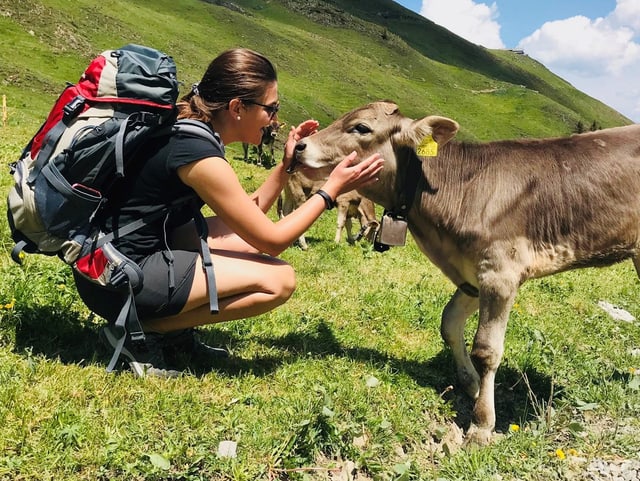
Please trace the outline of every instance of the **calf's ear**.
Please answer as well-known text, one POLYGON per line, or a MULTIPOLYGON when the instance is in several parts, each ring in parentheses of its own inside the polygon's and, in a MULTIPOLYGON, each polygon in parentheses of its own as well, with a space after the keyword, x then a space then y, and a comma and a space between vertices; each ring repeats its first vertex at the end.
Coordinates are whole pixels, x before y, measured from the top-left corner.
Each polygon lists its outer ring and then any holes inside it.
POLYGON ((444 145, 455 136, 459 128, 459 124, 455 121, 448 118, 437 116, 429 116, 412 121, 408 128, 404 129, 401 133, 403 137, 403 144, 414 147, 421 144, 427 136, 431 136, 434 141, 440 146, 444 145))

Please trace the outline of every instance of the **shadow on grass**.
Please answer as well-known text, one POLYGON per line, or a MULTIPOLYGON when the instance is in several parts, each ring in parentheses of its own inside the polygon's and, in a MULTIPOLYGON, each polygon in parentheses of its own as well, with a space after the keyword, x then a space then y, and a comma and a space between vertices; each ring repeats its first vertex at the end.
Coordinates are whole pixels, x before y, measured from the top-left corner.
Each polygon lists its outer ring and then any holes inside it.
MULTIPOLYGON (((435 389, 445 401, 450 401, 457 415, 455 421, 463 429, 468 429, 472 418, 473 401, 457 387, 457 376, 454 361, 450 351, 445 348, 432 358, 425 362, 414 361, 392 356, 374 349, 343 346, 325 322, 318 322, 316 333, 294 333, 278 338, 267 338, 262 341, 272 347, 281 347, 289 353, 297 351, 295 358, 308 358, 309 354, 321 357, 330 355, 348 358, 360 362, 389 367, 394 371, 402 372, 412 377, 419 386, 435 389)), ((504 365, 499 368, 496 379, 495 403, 496 407, 496 431, 507 433, 511 423, 519 424, 535 418, 535 411, 537 407, 532 405, 529 390, 524 382, 520 371, 504 365)), ((534 399, 548 401, 552 391, 552 382, 549 376, 534 370, 528 370, 526 374, 534 399)), ((556 386, 556 399, 562 389, 556 386)))
MULTIPOLYGON (((65 364, 86 365, 90 364, 107 365, 113 352, 109 347, 103 345, 99 338, 99 331, 105 323, 99 317, 83 320, 82 314, 64 311, 56 306, 39 306, 35 308, 23 309, 15 326, 15 352, 24 354, 25 356, 40 355, 50 359, 55 359, 65 364)), ((250 372, 255 375, 267 375, 281 365, 292 361, 291 355, 280 355, 276 354, 248 359, 234 358, 224 359, 211 366, 204 368, 191 368, 193 374, 200 376, 213 370, 238 374, 250 372)), ((241 343, 242 341, 222 331, 207 329, 201 332, 201 340, 216 346, 233 346, 241 343)), ((123 362, 119 368, 126 368, 123 362)))
POLYGON ((80 315, 64 311, 58 306, 49 306, 45 305, 21 310, 19 318, 15 325, 15 353, 30 353, 34 355, 42 355, 51 359, 57 359, 66 364, 76 364, 83 365, 97 361, 98 345, 98 326, 81 322, 80 315))
MULTIPOLYGON (((239 376, 248 373, 258 376, 264 376, 277 370, 280 366, 295 362, 301 358, 333 356, 343 357, 360 362, 389 367, 395 371, 402 372, 412 377, 419 386, 434 389, 445 401, 450 402, 456 413, 456 423, 466 431, 471 421, 473 402, 457 386, 455 365, 450 352, 445 348, 425 363, 392 356, 374 349, 343 346, 325 321, 319 321, 312 332, 294 332, 281 337, 261 338, 260 343, 281 350, 273 354, 246 359, 232 356, 205 368, 191 368, 193 375, 200 376, 213 371, 239 376)), ((112 354, 99 341, 98 332, 102 324, 92 319, 82 321, 82 315, 66 312, 47 305, 22 312, 15 328, 15 352, 35 355, 40 355, 69 364, 107 364, 112 354)), ((528 389, 519 371, 504 365, 497 371, 496 394, 497 432, 507 432, 510 424, 524 422, 534 417, 536 407, 531 404, 528 389)), ((244 340, 224 331, 209 327, 201 331, 201 339, 210 345, 221 346, 241 345, 244 340)), ((526 372, 533 395, 538 399, 547 401, 551 392, 551 378, 541 373, 530 370, 526 372)))

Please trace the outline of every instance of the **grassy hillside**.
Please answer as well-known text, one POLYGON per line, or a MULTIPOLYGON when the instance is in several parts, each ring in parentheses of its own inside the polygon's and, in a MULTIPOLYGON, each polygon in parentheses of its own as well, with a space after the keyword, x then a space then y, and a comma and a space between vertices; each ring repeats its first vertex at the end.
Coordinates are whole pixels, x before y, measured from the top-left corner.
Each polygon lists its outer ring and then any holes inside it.
POLYGON ((205 2, 190 0, 121 1, 0 0, 0 27, 3 33, 0 43, 0 75, 3 93, 7 94, 11 126, 31 126, 40 119, 65 81, 76 81, 89 59, 103 50, 131 42, 148 44, 169 52, 178 62, 181 78, 187 86, 198 80, 208 61, 226 47, 242 45, 268 54, 279 68, 284 120, 294 123, 312 115, 325 124, 347 110, 371 100, 388 98, 396 101, 407 115, 416 117, 431 114, 447 115, 462 124, 461 138, 484 140, 528 136, 560 135, 572 132, 579 121, 588 126, 595 122, 604 127, 624 124, 630 121, 599 102, 579 92, 529 57, 505 51, 490 51, 470 43, 389 0, 364 2, 334 1, 249 0, 205 2))

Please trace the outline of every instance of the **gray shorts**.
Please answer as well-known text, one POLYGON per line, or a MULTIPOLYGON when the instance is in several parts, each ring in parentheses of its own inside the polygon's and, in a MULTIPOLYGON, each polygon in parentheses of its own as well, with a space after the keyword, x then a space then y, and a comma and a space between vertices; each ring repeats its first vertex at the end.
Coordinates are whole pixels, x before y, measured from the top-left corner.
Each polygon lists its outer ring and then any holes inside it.
MULTIPOLYGON (((199 257, 197 252, 178 250, 172 250, 174 262, 175 287, 171 290, 169 275, 169 256, 167 251, 157 252, 145 258, 139 263, 144 275, 143 287, 135 296, 135 303, 139 318, 143 321, 178 314, 184 307, 188 299, 195 274, 196 263, 199 257)), ((104 318, 111 323, 115 321, 127 297, 125 293, 111 291, 96 285, 74 272, 74 276, 77 290, 84 303, 91 311, 104 318)))

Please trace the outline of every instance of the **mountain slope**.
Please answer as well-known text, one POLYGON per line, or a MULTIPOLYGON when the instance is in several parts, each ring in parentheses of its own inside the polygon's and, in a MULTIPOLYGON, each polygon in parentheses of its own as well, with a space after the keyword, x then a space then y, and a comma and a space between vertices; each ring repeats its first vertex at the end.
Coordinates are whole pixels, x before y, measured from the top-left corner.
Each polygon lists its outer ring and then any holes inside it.
POLYGON ((474 45, 389 0, 350 1, 346 0, 254 0, 218 1, 178 0, 107 0, 97 3, 90 0, 0 0, 0 76, 10 109, 10 120, 29 130, 42 118, 66 81, 76 81, 88 61, 100 51, 130 42, 146 44, 165 50, 176 59, 185 88, 198 80, 207 63, 219 52, 232 46, 244 46, 266 53, 278 67, 283 108, 281 118, 291 125, 307 117, 318 118, 324 126, 342 113, 366 102, 382 98, 396 100, 405 114, 414 117, 432 114, 449 116, 461 123, 460 138, 485 140, 510 137, 564 135, 574 131, 578 123, 605 127, 631 123, 627 118, 577 90, 532 59, 509 51, 493 51, 474 45))

